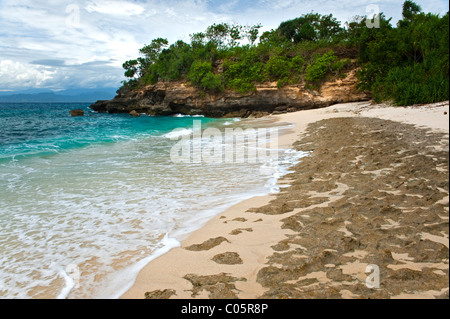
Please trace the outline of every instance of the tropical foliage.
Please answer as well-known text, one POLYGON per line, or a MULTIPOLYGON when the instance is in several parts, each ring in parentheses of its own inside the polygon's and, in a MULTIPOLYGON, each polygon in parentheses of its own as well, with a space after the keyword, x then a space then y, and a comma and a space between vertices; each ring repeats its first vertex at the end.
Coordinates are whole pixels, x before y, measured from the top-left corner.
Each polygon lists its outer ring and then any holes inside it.
POLYGON ((210 26, 205 31, 190 35, 190 43, 179 41, 169 45, 168 39, 157 38, 140 50, 141 57, 124 62, 125 76, 129 78, 123 85, 132 89, 161 81, 187 81, 206 92, 215 92, 225 90, 234 90, 244 94, 255 89, 257 84, 265 81, 277 82, 277 87, 281 88, 286 85, 302 83, 314 89, 319 89, 324 80, 344 76, 349 69, 359 67, 358 78, 358 88, 371 92, 376 101, 390 100, 399 105, 435 102, 449 99, 449 14, 442 16, 430 13, 423 13, 416 3, 406 0, 402 8, 403 18, 394 26, 382 13, 378 16, 379 27, 371 28, 366 23, 366 17, 357 17, 343 25, 332 16, 310 13, 289 21, 282 22, 277 29, 264 32, 259 36, 261 25, 243 26, 223 23, 210 26))

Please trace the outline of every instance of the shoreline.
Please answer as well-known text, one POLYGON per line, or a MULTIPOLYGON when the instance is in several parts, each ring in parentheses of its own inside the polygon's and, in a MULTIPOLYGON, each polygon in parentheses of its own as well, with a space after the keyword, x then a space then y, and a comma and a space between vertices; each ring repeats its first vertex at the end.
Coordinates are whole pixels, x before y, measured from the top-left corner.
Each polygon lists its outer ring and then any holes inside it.
MULTIPOLYGON (((299 209, 285 209, 281 204, 281 213, 266 213, 262 208, 270 206, 271 201, 276 201, 278 194, 275 194, 248 199, 217 215, 203 226, 181 242, 181 247, 176 247, 149 262, 139 273, 132 287, 119 298, 125 299, 156 298, 241 298, 254 299, 265 295, 268 298, 279 298, 273 291, 270 276, 263 277, 264 270, 289 269, 292 265, 295 250, 303 252, 294 257, 298 260, 307 256, 303 246, 293 240, 285 241, 298 235, 297 226, 286 226, 288 218, 298 220, 299 209)), ((280 122, 290 122, 296 125, 279 137, 279 148, 293 148, 298 140, 307 136, 307 125, 327 119, 346 118, 374 118, 412 124, 416 127, 429 127, 434 132, 448 135, 448 101, 431 105, 411 107, 391 107, 384 105, 372 105, 368 102, 358 102, 333 105, 329 107, 270 116, 280 122)), ((363 280, 365 275, 361 270, 365 250, 351 249, 349 258, 360 258, 352 263, 334 260, 300 276, 296 275, 285 281, 293 286, 295 277, 301 278, 301 287, 318 286, 327 286, 325 290, 334 284, 328 269, 335 271, 346 280, 363 280)), ((317 196, 327 194, 328 199, 319 203, 313 201, 299 210, 323 207, 339 200, 346 191, 346 185, 337 183, 338 187, 331 192, 317 192, 317 196)), ((414 295, 422 298, 439 296, 448 292, 448 257, 446 261, 432 264, 437 274, 447 278, 447 289, 414 295)), ((447 234, 427 233, 423 237, 434 243, 438 242, 447 247, 448 256, 448 226, 447 234)), ((407 256, 393 252, 394 266, 408 261, 407 256)), ((356 297, 355 292, 350 289, 341 289, 339 297, 344 298, 356 297)), ((295 178, 289 174, 278 181, 278 185, 283 184, 291 185, 295 178)), ((403 292, 394 295, 389 293, 389 297, 414 297, 403 292)), ((341 227, 339 231, 345 234, 353 233, 346 228, 341 227)), ((448 203, 448 190, 447 197, 439 201, 448 203)), ((290 290, 291 298, 297 296, 290 290)), ((448 152, 448 144, 443 148, 448 152)), ((324 296, 315 295, 317 299, 324 296)), ((379 297, 386 298, 386 294, 379 297)))

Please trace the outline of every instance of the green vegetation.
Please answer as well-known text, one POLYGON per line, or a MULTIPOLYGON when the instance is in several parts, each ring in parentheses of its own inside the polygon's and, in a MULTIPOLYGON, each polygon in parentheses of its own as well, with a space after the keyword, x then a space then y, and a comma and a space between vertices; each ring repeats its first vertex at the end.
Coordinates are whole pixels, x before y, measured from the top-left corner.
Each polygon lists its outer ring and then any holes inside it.
POLYGON ((403 8, 403 19, 399 21, 397 28, 393 28, 389 25, 389 21, 382 17, 380 29, 372 29, 362 30, 359 36, 364 44, 360 49, 360 61, 362 68, 359 74, 360 88, 370 90, 376 101, 391 100, 400 105, 406 105, 435 102, 449 99, 449 13, 442 17, 431 13, 427 14, 420 12, 420 7, 411 1, 405 1, 403 8))
POLYGON ((214 75, 212 66, 210 62, 196 61, 192 63, 190 70, 188 74, 188 78, 191 82, 193 84, 205 90, 209 91, 213 91, 217 90, 219 91, 223 90, 222 77, 219 75, 214 75))
POLYGON ((261 25, 245 26, 226 24, 214 24, 202 32, 192 34, 190 43, 179 41, 169 45, 167 39, 157 38, 140 50, 140 58, 124 62, 125 76, 130 79, 123 85, 132 89, 163 81, 187 81, 206 92, 217 92, 225 90, 234 90, 243 94, 255 90, 257 84, 268 81, 277 82, 277 88, 294 84, 302 84, 310 88, 319 90, 322 82, 326 80, 345 76, 347 71, 358 67, 358 89, 370 91, 377 102, 391 101, 399 105, 406 105, 435 102, 449 99, 449 14, 442 16, 430 13, 423 13, 418 5, 408 0, 402 6, 403 19, 393 26, 383 13, 379 15, 379 28, 369 28, 366 24, 366 17, 357 17, 343 25, 332 16, 310 13, 289 21, 282 22, 277 29, 264 32, 258 37, 261 25))

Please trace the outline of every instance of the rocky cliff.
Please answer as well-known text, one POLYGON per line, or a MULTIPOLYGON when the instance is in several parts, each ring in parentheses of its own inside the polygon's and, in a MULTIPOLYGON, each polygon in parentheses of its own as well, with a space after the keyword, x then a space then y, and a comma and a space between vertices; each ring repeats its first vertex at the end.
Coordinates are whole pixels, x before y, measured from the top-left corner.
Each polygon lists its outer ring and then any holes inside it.
POLYGON ((281 113, 328 106, 332 104, 367 100, 371 98, 366 92, 359 92, 356 88, 356 69, 347 73, 345 78, 324 82, 318 91, 306 89, 303 84, 291 85, 278 89, 275 82, 258 84, 255 91, 244 94, 232 91, 225 91, 212 94, 204 92, 184 82, 160 82, 154 85, 149 85, 141 89, 133 91, 119 90, 117 96, 111 100, 99 101, 90 106, 94 110, 99 112, 120 113, 129 113, 133 111, 153 115, 170 115, 174 114, 197 115, 203 115, 209 117, 258 117, 273 113, 281 113))

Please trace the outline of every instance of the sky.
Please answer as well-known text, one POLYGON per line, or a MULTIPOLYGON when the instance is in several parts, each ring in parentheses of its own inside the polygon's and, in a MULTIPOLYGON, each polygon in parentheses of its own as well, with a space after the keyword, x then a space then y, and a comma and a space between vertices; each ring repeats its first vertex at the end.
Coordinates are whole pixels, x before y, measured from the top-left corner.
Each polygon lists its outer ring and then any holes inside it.
MULTIPOLYGON (((72 88, 88 88, 119 87, 121 81, 125 79, 123 75, 122 62, 139 57, 139 49, 157 37, 167 38, 171 44, 179 39, 189 43, 189 34, 203 31, 210 25, 217 23, 234 23, 242 25, 262 24, 261 32, 276 28, 281 22, 312 12, 323 14, 331 14, 343 23, 358 15, 362 16, 373 13, 374 5, 395 23, 401 18, 401 9, 403 1, 385 0, 345 0, 341 1, 331 0, 233 0, 229 1, 205 0, 73 0, 66 1, 54 0, 0 0, 0 91, 11 91, 40 88, 50 89, 55 91, 72 88)), ((449 9, 447 0, 417 0, 423 11, 444 15, 449 9)))

